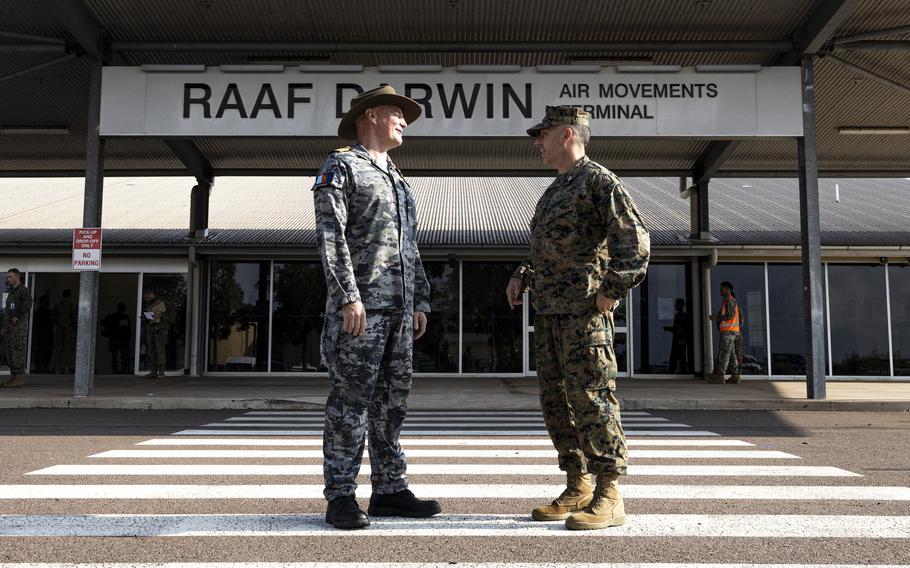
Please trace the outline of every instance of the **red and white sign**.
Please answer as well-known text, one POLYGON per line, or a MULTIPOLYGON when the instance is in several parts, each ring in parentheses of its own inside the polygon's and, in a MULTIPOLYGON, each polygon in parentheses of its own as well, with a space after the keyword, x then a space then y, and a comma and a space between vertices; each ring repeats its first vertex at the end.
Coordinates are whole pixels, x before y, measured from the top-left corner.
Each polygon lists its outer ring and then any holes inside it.
POLYGON ((72 268, 76 271, 100 271, 101 265, 102 235, 102 229, 98 228, 78 228, 73 230, 72 268))

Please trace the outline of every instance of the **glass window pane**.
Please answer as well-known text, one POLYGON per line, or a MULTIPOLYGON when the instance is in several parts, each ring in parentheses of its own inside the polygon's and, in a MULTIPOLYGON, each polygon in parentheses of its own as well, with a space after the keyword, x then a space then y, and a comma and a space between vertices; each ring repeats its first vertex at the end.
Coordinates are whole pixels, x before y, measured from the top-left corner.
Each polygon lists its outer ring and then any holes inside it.
POLYGON ((463 262, 463 348, 462 357, 463 373, 522 372, 522 311, 518 309, 512 310, 506 301, 504 291, 511 274, 518 262, 463 262))
POLYGON ((315 372, 325 369, 320 362, 320 338, 325 306, 326 288, 322 265, 318 262, 275 262, 273 276, 274 281, 273 288, 272 372, 315 372))
MULTIPOLYGON (((688 374, 692 372, 692 339, 691 315, 689 311, 689 264, 658 263, 650 265, 647 277, 643 283, 632 291, 632 311, 635 347, 634 354, 634 368, 636 373, 647 374, 688 374)), ((617 359, 621 358, 617 347, 617 359)))
MULTIPOLYGON (((719 264, 711 270, 711 281, 713 288, 712 308, 716 315, 721 304, 721 299, 719 291, 721 282, 728 281, 734 286, 734 292, 743 318, 741 328, 743 347, 743 359, 741 373, 748 375, 767 375, 768 371, 766 333, 766 324, 764 264, 719 264)), ((715 356, 717 353, 718 337, 717 324, 711 321, 715 356)))
POLYGON ((263 372, 267 370, 268 341, 269 279, 269 262, 227 262, 215 261, 212 265, 209 327, 209 349, 208 370, 219 372, 263 372))
POLYGON ((800 264, 768 264, 768 275, 769 296, 775 300, 769 304, 770 320, 771 361, 772 375, 806 375, 806 365, 804 339, 802 268, 800 264))
POLYGON ((889 265, 892 329, 892 338, 894 354, 894 373, 898 376, 910 376, 910 266, 889 265))
MULTIPOLYGON (((183 371, 185 367, 186 325, 186 308, 188 279, 186 274, 145 274, 143 278, 143 292, 152 291, 158 299, 163 301, 165 305, 165 311, 160 325, 164 326, 165 364, 165 369, 171 371, 183 371)), ((140 371, 146 371, 151 369, 149 357, 150 347, 147 343, 146 332, 149 324, 143 318, 141 327, 140 350, 140 371)))
POLYGON ((459 282, 457 262, 424 262, 424 268, 431 287, 431 312, 428 316, 428 325, 426 334, 414 343, 414 372, 443 373, 458 373, 458 364, 456 356, 458 349, 458 313, 459 303, 458 292, 459 282))
POLYGON ((829 285, 833 374, 843 376, 874 376, 890 374, 889 352, 888 348, 884 266, 844 265, 829 264, 829 285))

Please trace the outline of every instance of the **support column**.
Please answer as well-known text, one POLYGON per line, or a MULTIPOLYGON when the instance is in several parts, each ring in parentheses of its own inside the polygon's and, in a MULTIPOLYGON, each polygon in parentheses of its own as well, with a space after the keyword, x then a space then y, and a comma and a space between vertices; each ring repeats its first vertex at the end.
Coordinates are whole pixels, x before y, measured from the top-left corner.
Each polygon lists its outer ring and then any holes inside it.
POLYGON ((803 313, 805 332, 805 350, 808 399, 826 399, 824 314, 823 309, 823 278, 821 258, 819 201, 818 192, 818 169, 816 149, 816 119, 814 89, 814 56, 804 56, 802 62, 803 135, 798 141, 801 248, 803 275, 803 313))
POLYGON ((691 284, 691 304, 688 309, 692 326, 691 332, 692 342, 692 370, 695 377, 704 377, 704 331, 706 323, 706 311, 703 306, 703 280, 702 273, 704 261, 703 257, 695 257, 690 261, 691 284))
POLYGON ((712 240, 712 236, 710 232, 709 213, 709 180, 705 180, 693 186, 690 190, 690 213, 691 223, 690 238, 694 240, 702 240, 707 241, 712 240))
MULTIPOLYGON (((102 209, 104 141, 100 136, 100 113, 102 62, 101 57, 93 57, 90 77, 88 115, 86 137, 86 162, 83 219, 83 227, 90 228, 101 227, 102 209)), ((80 275, 80 283, 76 348, 74 396, 79 397, 90 396, 93 392, 97 320, 100 273, 95 271, 82 271, 80 275)))
POLYGON ((192 238, 207 238, 209 230, 209 198, 212 183, 206 180, 197 179, 197 184, 192 188, 191 195, 190 220, 190 227, 189 236, 192 238))

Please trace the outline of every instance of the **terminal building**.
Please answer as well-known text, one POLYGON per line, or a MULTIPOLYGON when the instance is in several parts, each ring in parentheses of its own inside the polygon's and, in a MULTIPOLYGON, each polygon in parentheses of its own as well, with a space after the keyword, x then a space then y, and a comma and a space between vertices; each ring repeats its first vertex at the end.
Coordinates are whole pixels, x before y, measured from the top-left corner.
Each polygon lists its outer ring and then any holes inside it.
POLYGON ((154 0, 140 6, 120 0, 18 0, 1 9, 0 40, 0 263, 24 271, 35 300, 30 337, 30 371, 74 373, 76 395, 90 395, 93 375, 146 371, 141 325, 143 292, 152 290, 167 303, 167 368, 173 374, 310 376, 321 373, 318 339, 323 316, 325 285, 315 240, 311 182, 329 150, 345 144, 334 136, 340 115, 356 92, 386 82, 422 103, 425 116, 407 129, 404 146, 391 155, 414 188, 418 206, 418 241, 433 291, 429 331, 415 346, 415 372, 430 375, 533 376, 533 309, 510 310, 503 292, 510 273, 528 252, 528 221, 552 174, 536 159, 524 128, 540 119, 546 104, 574 104, 592 111, 591 157, 622 176, 651 230, 653 253, 648 279, 621 303, 615 341, 622 377, 697 377, 712 369, 716 331, 706 318, 718 306, 717 284, 731 280, 744 314, 744 376, 805 380, 810 398, 824 398, 824 380, 900 380, 910 374, 910 180, 910 67, 902 51, 910 48, 910 17, 896 0, 802 0, 755 3, 748 11, 738 2, 615 1, 610 12, 591 11, 591 2, 569 2, 558 19, 547 2, 404 1, 400 13, 351 13, 339 19, 334 8, 264 0, 253 15, 242 1, 182 3, 154 0), (75 272, 70 261, 74 227, 104 228, 101 271, 75 272), (128 345, 110 352, 111 340, 128 345))

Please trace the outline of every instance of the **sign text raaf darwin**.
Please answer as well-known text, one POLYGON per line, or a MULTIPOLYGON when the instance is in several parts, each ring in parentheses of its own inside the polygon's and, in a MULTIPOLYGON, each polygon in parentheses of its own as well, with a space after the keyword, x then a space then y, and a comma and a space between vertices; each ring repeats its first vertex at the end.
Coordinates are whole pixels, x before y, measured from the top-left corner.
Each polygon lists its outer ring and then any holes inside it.
POLYGON ((338 122, 354 95, 381 84, 391 84, 397 91, 417 100, 424 107, 424 118, 409 129, 408 135, 496 137, 524 136, 527 125, 542 116, 547 104, 577 105, 591 112, 594 135, 625 137, 777 137, 802 135, 799 69, 771 68, 745 73, 707 73, 685 70, 675 73, 620 73, 610 69, 595 73, 541 73, 531 68, 512 73, 462 73, 450 68, 437 73, 383 73, 370 68, 360 73, 305 73, 291 67, 282 73, 228 73, 212 68, 198 73, 146 72, 139 68, 111 67, 104 70, 101 133, 108 136, 335 136, 338 122))

